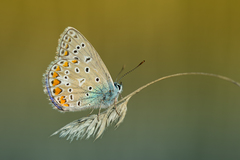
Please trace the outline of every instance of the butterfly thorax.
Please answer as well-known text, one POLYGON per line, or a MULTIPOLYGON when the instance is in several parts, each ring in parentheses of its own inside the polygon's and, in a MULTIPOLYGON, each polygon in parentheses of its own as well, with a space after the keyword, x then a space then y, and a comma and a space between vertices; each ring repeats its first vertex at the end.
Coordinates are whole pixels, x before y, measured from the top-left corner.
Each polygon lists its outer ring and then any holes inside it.
POLYGON ((119 96, 122 91, 122 85, 121 85, 116 82, 114 82, 114 86, 115 88, 111 90, 110 90, 103 96, 103 100, 104 104, 100 107, 105 108, 106 108, 112 105, 113 104, 115 103, 113 102, 117 102, 119 96))

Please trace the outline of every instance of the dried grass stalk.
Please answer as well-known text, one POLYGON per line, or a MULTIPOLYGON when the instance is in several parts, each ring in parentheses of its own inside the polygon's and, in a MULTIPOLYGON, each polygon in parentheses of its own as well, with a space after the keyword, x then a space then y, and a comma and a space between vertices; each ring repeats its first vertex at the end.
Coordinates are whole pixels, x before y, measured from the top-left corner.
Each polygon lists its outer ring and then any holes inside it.
POLYGON ((163 77, 149 83, 141 87, 130 94, 123 98, 114 105, 111 106, 103 112, 101 112, 99 116, 96 114, 91 115, 88 117, 84 117, 74 121, 68 124, 52 134, 51 136, 58 134, 59 134, 59 137, 67 137, 67 140, 71 140, 71 141, 75 138, 77 139, 76 140, 85 138, 87 139, 91 137, 91 136, 95 136, 95 140, 101 136, 106 128, 107 127, 112 124, 116 122, 115 127, 118 127, 123 121, 125 117, 127 110, 127 104, 130 98, 137 93, 141 91, 141 90, 154 83, 165 79, 178 76, 189 75, 200 75, 216 77, 230 82, 235 84, 240 87, 239 83, 227 77, 226 77, 219 75, 209 73, 195 72, 191 72, 187 73, 179 73, 163 77), (117 112, 116 113, 115 106, 117 110, 117 112))

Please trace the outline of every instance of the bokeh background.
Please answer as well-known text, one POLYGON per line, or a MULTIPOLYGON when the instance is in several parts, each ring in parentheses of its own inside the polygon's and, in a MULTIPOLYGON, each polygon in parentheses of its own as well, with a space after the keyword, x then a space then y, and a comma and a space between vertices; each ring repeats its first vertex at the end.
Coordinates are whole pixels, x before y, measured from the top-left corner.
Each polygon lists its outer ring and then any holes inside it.
POLYGON ((49 137, 52 133, 68 123, 74 120, 87 115, 89 111, 62 114, 52 108, 43 90, 42 83, 42 76, 50 62, 54 60, 58 38, 65 28, 69 26, 77 28, 94 46, 105 63, 114 79, 124 64, 126 65, 126 71, 132 68, 145 59, 146 63, 123 79, 124 90, 123 96, 130 93, 139 87, 157 78, 175 73, 196 71, 220 74, 240 81, 240 1, 220 0, 216 1, 198 0, 194 1, 188 0, 148 0, 127 0, 75 1, 71 0, 65 1, 61 0, 49 1, 15 0, 11 1, 2 1, 0 13, 1 21, 0 29, 1 63, 1 73, 0 152, 0 159, 6 160, 17 159, 32 159, 36 160, 49 159, 63 160, 68 159, 116 159, 138 159, 189 160, 233 160, 240 159, 240 88, 230 83, 217 78, 202 76, 187 76, 177 77, 161 81, 145 89, 130 100, 128 106, 128 111, 124 121, 116 131, 112 125, 107 129, 102 137, 96 141, 93 139, 70 142, 57 136, 49 137))

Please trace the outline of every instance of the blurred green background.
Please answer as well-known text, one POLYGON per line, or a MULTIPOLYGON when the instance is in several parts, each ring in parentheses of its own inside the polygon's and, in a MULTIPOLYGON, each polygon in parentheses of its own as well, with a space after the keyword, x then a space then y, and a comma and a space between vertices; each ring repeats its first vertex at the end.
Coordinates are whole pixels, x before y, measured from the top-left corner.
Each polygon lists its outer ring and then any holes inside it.
POLYGON ((239 68, 240 54, 240 1, 234 1, 220 0, 216 1, 166 0, 153 1, 133 0, 112 1, 108 0, 94 1, 71 0, 67 1, 48 1, 14 0, 12 1, 2 1, 0 13, 1 19, 0 31, 1 59, 1 107, 0 124, 1 128, 0 159, 32 159, 36 160, 49 159, 63 160, 68 159, 116 159, 139 159, 188 160, 213 160, 240 159, 240 88, 230 83, 217 78, 202 76, 186 76, 169 79, 159 82, 145 89, 130 100, 126 117, 124 121, 116 131, 113 126, 105 130, 104 136, 93 143, 93 139, 69 142, 56 136, 49 137, 52 133, 68 123, 83 116, 87 115, 89 111, 62 114, 52 108, 47 97, 43 92, 42 81, 42 76, 50 62, 54 60, 58 38, 66 27, 71 26, 79 30, 92 44, 100 55, 114 79, 123 65, 126 65, 126 71, 132 68, 145 59, 146 63, 123 79, 124 90, 123 97, 143 85, 153 80, 166 75, 182 72, 200 71, 224 75, 234 79, 240 81, 239 68))

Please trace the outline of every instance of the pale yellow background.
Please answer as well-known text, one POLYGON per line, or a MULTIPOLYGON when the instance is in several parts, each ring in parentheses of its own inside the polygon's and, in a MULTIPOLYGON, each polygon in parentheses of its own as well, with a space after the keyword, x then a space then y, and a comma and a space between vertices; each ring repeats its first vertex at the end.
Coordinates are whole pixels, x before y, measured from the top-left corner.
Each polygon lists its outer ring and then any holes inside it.
POLYGON ((124 63, 128 71, 144 59, 146 63, 123 79, 124 90, 123 96, 143 85, 162 76, 182 72, 200 71, 220 74, 240 81, 240 1, 219 0, 215 1, 170 0, 146 1, 129 0, 115 1, 108 0, 90 1, 86 0, 50 1, 14 0, 12 1, 2 1, 0 13, 1 20, 0 31, 1 58, 0 63, 1 82, 0 141, 0 159, 7 160, 15 159, 32 160, 64 160, 68 159, 109 160, 135 159, 140 160, 152 159, 171 160, 233 160, 240 159, 240 88, 230 83, 216 78, 199 76, 189 76, 173 78, 159 82, 149 87, 133 97, 128 104, 128 111, 123 124, 116 130, 112 127, 108 128, 102 138, 93 143, 93 139, 69 142, 56 136, 49 138, 52 133, 66 124, 83 116, 88 115, 89 111, 62 114, 52 109, 42 87, 42 75, 54 58, 59 36, 67 26, 75 27, 90 41, 99 53, 114 79, 124 63))

